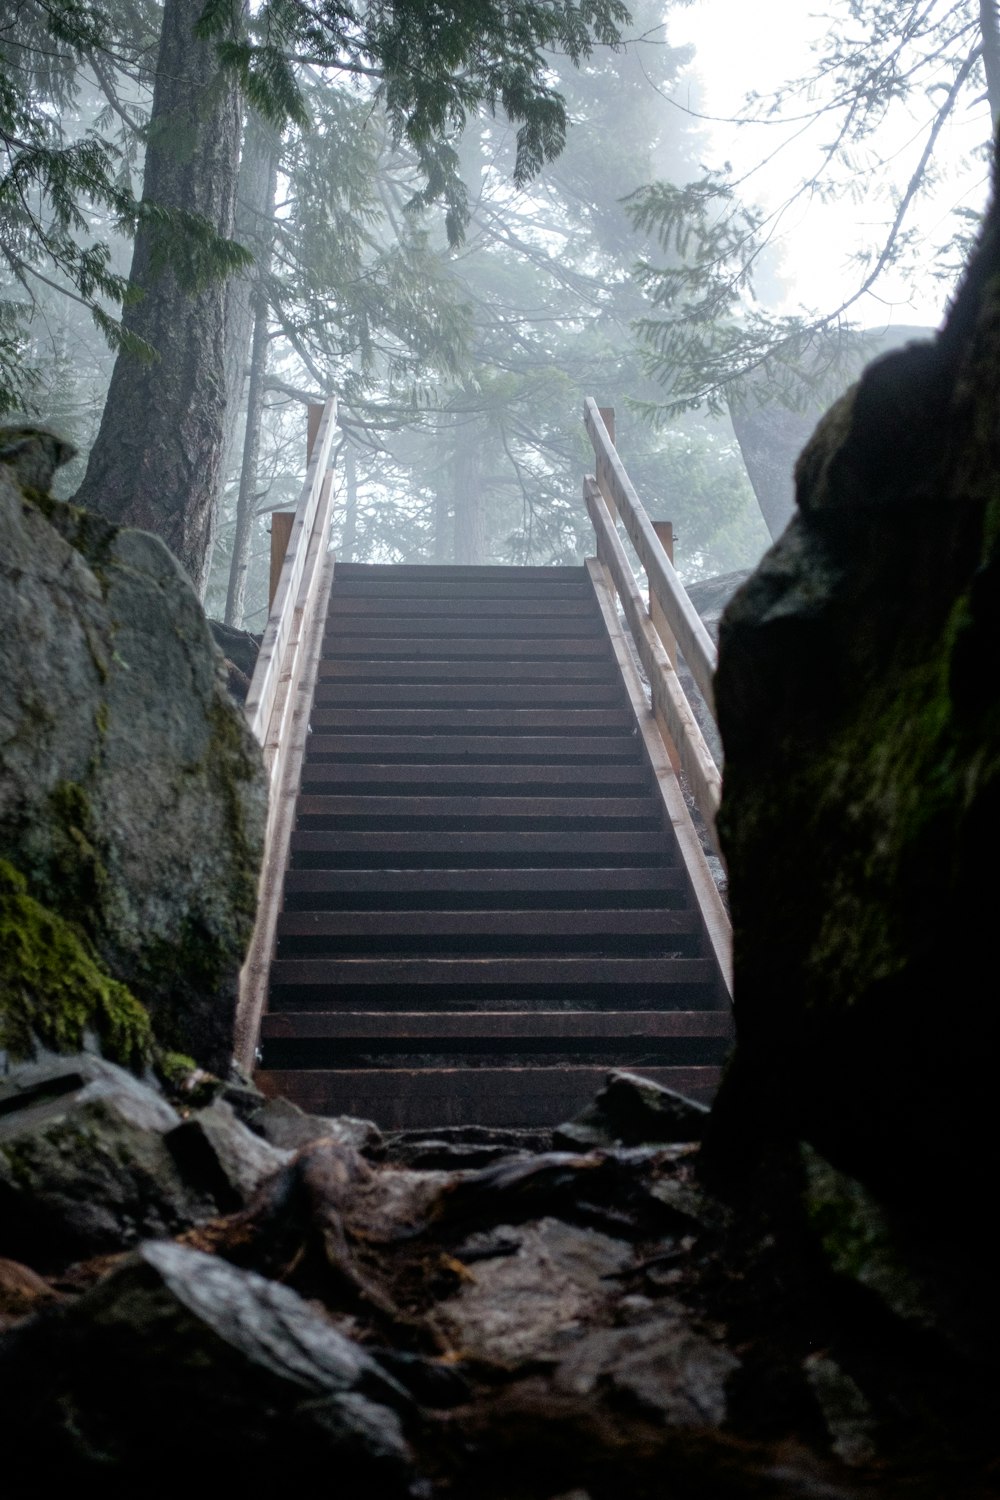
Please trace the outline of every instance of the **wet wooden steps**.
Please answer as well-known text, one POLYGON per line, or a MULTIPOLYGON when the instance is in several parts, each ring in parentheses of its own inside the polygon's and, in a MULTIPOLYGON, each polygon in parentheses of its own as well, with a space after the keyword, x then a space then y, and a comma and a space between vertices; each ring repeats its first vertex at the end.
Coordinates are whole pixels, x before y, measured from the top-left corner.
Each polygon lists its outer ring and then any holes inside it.
POLYGON ((258 1081, 314 1112, 362 1114, 389 1128, 460 1124, 551 1125, 579 1110, 612 1066, 628 1066, 704 1099, 712 1094, 730 1034, 728 999, 718 974, 591 579, 585 569, 336 566, 274 951, 258 1081))

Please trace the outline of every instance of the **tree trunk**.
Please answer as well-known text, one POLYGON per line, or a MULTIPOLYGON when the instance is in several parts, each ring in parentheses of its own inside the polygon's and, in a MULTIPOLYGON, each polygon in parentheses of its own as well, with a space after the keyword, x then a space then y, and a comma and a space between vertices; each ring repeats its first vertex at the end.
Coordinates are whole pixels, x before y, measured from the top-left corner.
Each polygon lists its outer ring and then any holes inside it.
POLYGON ((980 19, 983 59, 987 85, 987 92, 994 132, 1000 119, 1000 19, 997 0, 980 0, 980 19))
POLYGON ((252 110, 247 120, 239 166, 235 215, 235 238, 254 253, 255 264, 246 271, 231 276, 226 284, 226 359, 225 474, 230 475, 236 462, 236 443, 247 368, 247 357, 256 318, 254 299, 270 267, 274 232, 274 202, 281 142, 279 133, 252 110))
MULTIPOLYGON (((156 348, 158 360, 148 364, 123 351, 117 356, 102 422, 76 502, 117 522, 157 532, 177 556, 203 597, 224 457, 226 391, 225 387, 226 289, 218 280, 196 291, 183 290, 172 270, 156 268, 154 237, 143 227, 136 238, 129 284, 140 298, 125 310, 125 327, 156 348)), ((195 39, 194 27, 203 9, 203 0, 165 0, 144 178, 143 202, 200 212, 224 237, 233 235, 241 112, 235 82, 219 73, 213 45, 195 39)))
POLYGON ((252 345, 242 466, 237 504, 236 523, 225 613, 225 624, 242 629, 245 608, 245 596, 256 510, 258 461, 263 403, 269 346, 268 309, 264 297, 258 297, 252 345))

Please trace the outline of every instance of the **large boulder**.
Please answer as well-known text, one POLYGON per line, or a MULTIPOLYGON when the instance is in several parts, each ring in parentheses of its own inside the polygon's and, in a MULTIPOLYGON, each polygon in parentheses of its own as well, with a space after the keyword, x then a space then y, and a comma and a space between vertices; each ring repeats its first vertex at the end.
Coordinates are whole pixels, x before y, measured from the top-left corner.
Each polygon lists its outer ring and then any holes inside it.
MULTIPOLYGON (((230 1060, 237 979, 253 921, 266 799, 260 753, 225 688, 221 659, 191 585, 165 546, 152 535, 120 529, 48 496, 50 472, 71 451, 46 432, 0 429, 0 627, 9 648, 0 653, 0 846, 13 869, 5 887, 41 905, 54 923, 68 922, 114 981, 129 988, 148 1010, 158 1040, 218 1071, 230 1060)), ((23 984, 5 973, 0 1006, 30 1005, 37 944, 24 938, 23 984)))
POLYGON ((1000 356, 1000 221, 994 204, 980 246, 940 336, 879 358, 831 410, 798 461, 796 517, 723 616, 716 693, 727 767, 719 827, 729 865, 735 948, 736 1055, 716 1105, 711 1153, 717 1173, 744 1174, 768 1143, 799 1151, 811 1212, 847 1261, 863 1256, 878 1224, 888 1223, 909 1257, 958 1298, 977 1284, 976 1263, 992 1257, 992 1235, 984 1238, 998 1153, 991 861, 1000 830, 1000 471, 996 395, 1000 356), (934 1185, 945 1180, 957 1220, 942 1216, 934 1185))

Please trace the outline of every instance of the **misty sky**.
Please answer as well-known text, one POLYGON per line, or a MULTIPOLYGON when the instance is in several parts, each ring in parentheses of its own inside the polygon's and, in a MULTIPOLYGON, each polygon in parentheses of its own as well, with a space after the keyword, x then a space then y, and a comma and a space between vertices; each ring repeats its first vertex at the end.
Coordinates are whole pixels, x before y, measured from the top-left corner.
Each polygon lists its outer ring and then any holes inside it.
MULTIPOLYGON (((822 37, 826 22, 801 0, 769 0, 767 7, 749 6, 745 0, 696 0, 695 5, 671 11, 667 33, 672 44, 691 42, 698 48, 693 70, 701 82, 703 111, 714 116, 735 114, 748 87, 763 93, 781 82, 802 76, 810 64, 809 41, 822 37)), ((892 210, 887 200, 873 197, 868 176, 858 177, 859 201, 829 205, 798 203, 782 217, 777 233, 782 255, 781 272, 790 284, 788 312, 799 302, 820 309, 834 305, 857 281, 857 269, 845 265, 851 252, 875 241, 892 210)), ((946 127, 941 139, 947 172, 931 203, 921 209, 920 225, 941 240, 948 239, 951 209, 960 202, 979 209, 985 200, 988 173, 982 160, 962 160, 990 131, 984 105, 946 127)), ((868 296, 849 314, 867 325, 937 322, 943 311, 948 288, 930 279, 887 279, 881 289, 883 302, 868 296)), ((815 161, 817 148, 830 132, 824 124, 782 149, 767 169, 752 174, 747 185, 748 197, 777 210, 815 161)), ((756 126, 737 131, 730 124, 708 124, 713 144, 712 166, 729 159, 741 171, 748 171, 794 131, 790 126, 756 126)), ((901 189, 907 182, 921 145, 913 140, 925 116, 918 113, 899 118, 879 142, 881 153, 893 159, 893 178, 901 189)), ((692 102, 683 84, 676 97, 683 105, 692 102)))

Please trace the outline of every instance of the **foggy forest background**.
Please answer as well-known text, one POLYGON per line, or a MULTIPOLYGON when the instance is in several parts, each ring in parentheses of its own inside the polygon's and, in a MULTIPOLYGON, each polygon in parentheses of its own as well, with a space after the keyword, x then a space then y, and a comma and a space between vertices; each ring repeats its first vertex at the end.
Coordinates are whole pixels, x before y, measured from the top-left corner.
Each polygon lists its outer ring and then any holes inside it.
MULTIPOLYGON (((795 268, 780 249, 775 212, 755 205, 753 184, 734 181, 700 112, 700 65, 684 38, 687 4, 634 0, 618 45, 599 44, 575 66, 557 51, 546 57, 549 84, 565 98, 571 123, 564 150, 520 186, 515 185, 515 131, 499 111, 474 113, 446 139, 469 198, 461 225, 427 189, 427 167, 389 121, 379 80, 289 56, 303 109, 247 111, 240 182, 253 173, 266 210, 234 237, 251 246, 252 323, 238 420, 230 431, 206 599, 208 614, 257 632, 264 627, 269 513, 295 504, 304 468, 304 403, 338 396, 334 548, 339 558, 366 562, 577 563, 593 549, 579 484, 592 464, 580 417, 584 395, 617 408, 619 448, 647 509, 676 525, 678 570, 687 582, 753 565, 770 541, 728 418, 731 401, 797 406, 827 402, 857 369, 865 309, 851 293, 822 308, 794 307, 795 268)), ((25 171, 32 143, 17 128, 25 98, 47 150, 103 142, 105 167, 125 193, 140 193, 161 10, 154 0, 118 0, 100 13, 105 30, 87 46, 64 18, 74 7, 25 0, 0 21, 5 77, 0 94, 0 349, 9 368, 4 399, 13 414, 37 415, 81 450, 59 479, 61 496, 77 491, 104 407, 116 353, 105 335, 132 258, 128 226, 107 195, 74 185, 68 232, 78 251, 107 246, 105 269, 81 283, 80 262, 55 254, 38 229, 61 230, 52 181, 25 171)), ((922 4, 835 4, 822 48, 783 95, 750 101, 743 116, 781 114, 819 125, 814 169, 788 182, 788 199, 858 197, 872 203, 870 242, 844 245, 866 293, 911 261, 951 286, 979 217, 997 88, 993 0, 922 4), (953 211, 926 239, 916 208, 950 173, 953 211), (977 121, 977 150, 941 161, 944 128, 960 113, 977 121)))

